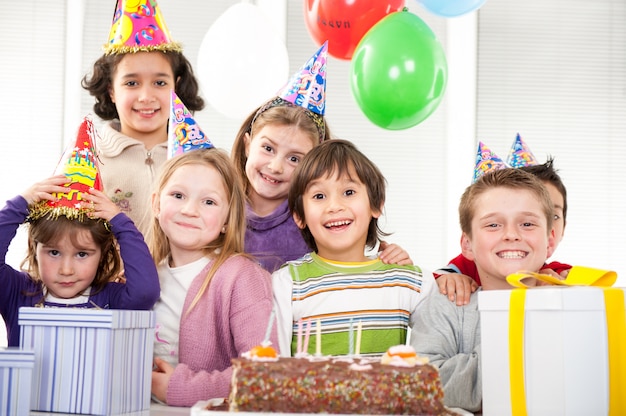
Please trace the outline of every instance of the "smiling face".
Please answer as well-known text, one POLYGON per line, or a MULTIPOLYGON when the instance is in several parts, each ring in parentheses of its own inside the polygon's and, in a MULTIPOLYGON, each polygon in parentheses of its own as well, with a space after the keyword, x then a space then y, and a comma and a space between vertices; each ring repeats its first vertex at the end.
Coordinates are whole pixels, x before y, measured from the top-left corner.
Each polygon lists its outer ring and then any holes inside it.
POLYGON ((248 192, 248 197, 255 213, 261 216, 266 216, 272 212, 287 199, 293 172, 302 159, 314 147, 314 142, 308 134, 297 127, 273 124, 267 124, 252 136, 246 134, 246 151, 247 159, 245 167, 245 172, 250 184, 248 192))
POLYGON ((171 96, 170 91, 176 86, 172 67, 162 52, 139 52, 126 54, 118 64, 112 77, 110 96, 116 107, 119 116, 121 127, 121 133, 141 141, 149 148, 166 140, 171 96))
POLYGON ((79 295, 92 284, 96 275, 102 254, 101 249, 95 242, 90 232, 85 229, 77 232, 74 238, 70 238, 69 233, 65 233, 56 241, 45 244, 36 242, 36 254, 39 276, 51 295, 64 299, 70 299, 79 295))
POLYGON ((334 172, 312 181, 307 187, 302 197, 305 221, 294 216, 297 225, 301 228, 308 227, 315 240, 317 247, 317 252, 320 256, 330 260, 348 262, 359 262, 368 260, 364 254, 371 218, 379 218, 383 209, 371 210, 367 187, 359 179, 352 166, 338 178, 334 172))
POLYGON ((153 197, 153 212, 158 219, 160 226, 168 240, 171 253, 171 266, 179 267, 199 259, 204 255, 204 248, 210 243, 217 239, 221 232, 224 232, 229 212, 229 196, 222 177, 215 167, 197 164, 187 164, 179 167, 175 170, 159 194, 153 197))
POLYGON ((484 289, 506 289, 510 287, 506 281, 506 276, 521 270, 539 271, 547 258, 549 250, 554 247, 554 239, 548 229, 546 214, 541 203, 535 194, 528 190, 499 187, 489 189, 477 197, 471 225, 471 238, 464 232, 461 241, 463 256, 475 261, 484 289))

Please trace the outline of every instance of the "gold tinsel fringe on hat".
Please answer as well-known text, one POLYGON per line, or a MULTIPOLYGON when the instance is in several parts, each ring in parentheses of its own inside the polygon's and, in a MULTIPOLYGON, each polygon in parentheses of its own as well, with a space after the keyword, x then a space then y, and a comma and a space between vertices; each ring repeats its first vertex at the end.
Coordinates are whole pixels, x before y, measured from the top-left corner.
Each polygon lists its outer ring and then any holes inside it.
POLYGON ((165 44, 157 45, 133 46, 121 45, 117 44, 113 45, 106 44, 103 46, 105 55, 122 54, 144 52, 158 51, 165 52, 175 52, 182 53, 183 49, 181 44, 177 42, 170 42, 165 44))

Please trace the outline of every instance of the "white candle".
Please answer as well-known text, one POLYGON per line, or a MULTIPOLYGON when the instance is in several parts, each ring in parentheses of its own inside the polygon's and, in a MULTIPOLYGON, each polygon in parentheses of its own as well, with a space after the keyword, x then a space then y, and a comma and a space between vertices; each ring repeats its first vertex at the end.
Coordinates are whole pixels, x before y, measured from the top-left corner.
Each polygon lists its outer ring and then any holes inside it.
POLYGON ((321 356, 321 320, 317 318, 316 327, 316 356, 321 356))
POLYGON ((355 355, 358 356, 360 355, 361 342, 362 326, 362 322, 360 319, 357 326, 356 344, 355 351, 355 355))

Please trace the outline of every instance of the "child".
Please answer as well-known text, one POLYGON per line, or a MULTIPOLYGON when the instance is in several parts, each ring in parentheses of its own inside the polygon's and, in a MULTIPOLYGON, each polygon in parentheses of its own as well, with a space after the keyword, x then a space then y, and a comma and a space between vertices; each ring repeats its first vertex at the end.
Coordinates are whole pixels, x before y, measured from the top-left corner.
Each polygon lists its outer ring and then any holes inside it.
POLYGON ((29 306, 148 310, 153 306, 159 295, 158 275, 154 263, 142 236, 128 217, 98 189, 101 185, 97 180, 86 183, 81 177, 97 178, 94 154, 89 146, 83 148, 83 143, 92 141, 87 135, 92 125, 86 120, 82 125, 76 144, 77 151, 61 160, 61 173, 33 185, 20 195, 10 200, 0 212, 0 264, 0 276, 3 288, 0 292, 0 311, 6 323, 10 346, 19 346, 18 308, 22 306, 29 306), (24 261, 25 271, 15 270, 4 262, 9 245, 19 226, 28 220, 28 254, 24 261), (127 284, 108 282, 120 273, 122 259, 126 267, 127 284))
POLYGON ((101 119, 111 121, 103 126, 97 144, 105 190, 120 209, 131 217, 144 236, 150 227, 151 215, 149 203, 153 182, 166 159, 167 143, 167 131, 170 103, 170 92, 173 88, 191 111, 201 110, 205 103, 198 94, 199 88, 190 63, 183 54, 180 45, 172 40, 156 1, 140 0, 131 7, 130 2, 118 0, 109 38, 104 53, 95 63, 90 77, 86 75, 82 80, 82 86, 95 98, 94 111, 101 119), (145 27, 153 27, 152 36, 145 36, 145 27), (135 12, 143 9, 143 13, 135 12))
MULTIPOLYGON (((272 293, 269 273, 243 254, 245 200, 241 186, 228 155, 219 149, 199 149, 172 158, 167 161, 158 180, 152 203, 154 218, 150 247, 163 285, 162 297, 157 308, 157 347, 163 343, 164 349, 155 348, 155 370, 152 377, 152 393, 155 398, 172 406, 191 406, 201 399, 227 397, 231 378, 231 359, 263 342, 272 308, 272 293), (164 360, 171 352, 174 356, 175 366, 164 360)), ((276 332, 274 327, 269 340, 277 343, 276 332)))
MULTIPOLYGON (((316 101, 314 105, 309 103, 307 90, 296 94, 299 85, 304 85, 306 79, 317 79, 309 87, 325 91, 327 44, 324 44, 302 68, 292 78, 285 88, 275 97, 251 113, 243 123, 236 137, 231 153, 238 175, 242 179, 247 200, 246 219, 245 251, 254 256, 266 270, 273 272, 287 261, 298 259, 309 251, 288 209, 287 197, 293 172, 303 158, 312 148, 332 137, 325 116, 325 100, 316 101)), ((386 262, 410 263, 407 253, 398 246, 383 244, 384 251, 379 256, 386 262)))
MULTIPOLYGON (((433 275, 414 265, 385 265, 380 259, 372 260, 364 255, 366 247, 374 247, 384 233, 379 229, 377 220, 383 212, 386 182, 378 168, 349 142, 342 140, 332 140, 321 144, 310 151, 296 169, 289 192, 289 208, 308 245, 313 251, 298 260, 289 262, 273 274, 272 279, 279 330, 279 343, 281 356, 297 355, 297 339, 293 335, 302 322, 321 323, 321 353, 325 355, 345 355, 358 352, 349 350, 350 327, 363 326, 359 353, 366 355, 381 355, 391 346, 406 343, 408 327, 413 323, 424 298, 435 288, 433 275)), ((309 351, 316 351, 311 342, 309 351)))
MULTIPOLYGON (((548 255, 554 247, 555 239, 552 231, 554 208, 548 192, 539 179, 519 169, 507 168, 486 173, 476 182, 467 188, 461 198, 459 209, 460 224, 462 231, 461 245, 463 256, 475 262, 482 284, 482 290, 510 289, 505 276, 522 270, 539 271, 548 255)), ((441 294, 435 294, 427 299, 412 329, 412 343, 418 354, 427 356, 432 364, 438 367, 444 389, 445 404, 450 407, 459 407, 471 411, 481 410, 482 392, 480 361, 480 337, 479 314, 477 307, 477 291, 471 295, 469 304, 458 307, 441 294)))
MULTIPOLYGON (((554 213, 553 226, 555 230, 555 242, 554 251, 563 238, 567 211, 567 196, 565 187, 553 164, 553 158, 549 157, 545 164, 536 164, 536 160, 528 148, 518 134, 507 160, 507 164, 531 173, 541 180, 548 190, 555 209, 554 213), (520 148, 524 149, 521 156, 519 150, 517 154, 513 151, 520 148)), ((451 260, 447 266, 439 271, 444 272, 437 279, 441 293, 447 294, 451 302, 456 300, 457 305, 467 304, 471 293, 481 284, 474 262, 460 254, 451 260)), ((542 273, 555 274, 565 278, 572 265, 555 262, 550 262, 542 267, 542 273)), ((493 158, 494 154, 490 152, 489 157, 493 158)), ((549 255, 553 254, 553 250, 549 255)))

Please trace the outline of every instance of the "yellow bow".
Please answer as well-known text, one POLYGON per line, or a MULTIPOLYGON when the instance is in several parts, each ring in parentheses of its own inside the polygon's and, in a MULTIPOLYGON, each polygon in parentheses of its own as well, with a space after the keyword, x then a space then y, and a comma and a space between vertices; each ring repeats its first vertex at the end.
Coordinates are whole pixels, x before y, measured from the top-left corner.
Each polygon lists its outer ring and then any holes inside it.
POLYGON ((511 274, 507 278, 507 282, 517 288, 525 288, 531 287, 523 282, 528 279, 534 279, 554 285, 567 286, 585 286, 608 287, 612 286, 617 281, 617 273, 613 271, 609 271, 581 266, 573 266, 570 270, 566 278, 563 280, 551 275, 537 273, 533 272, 523 271, 511 274))

